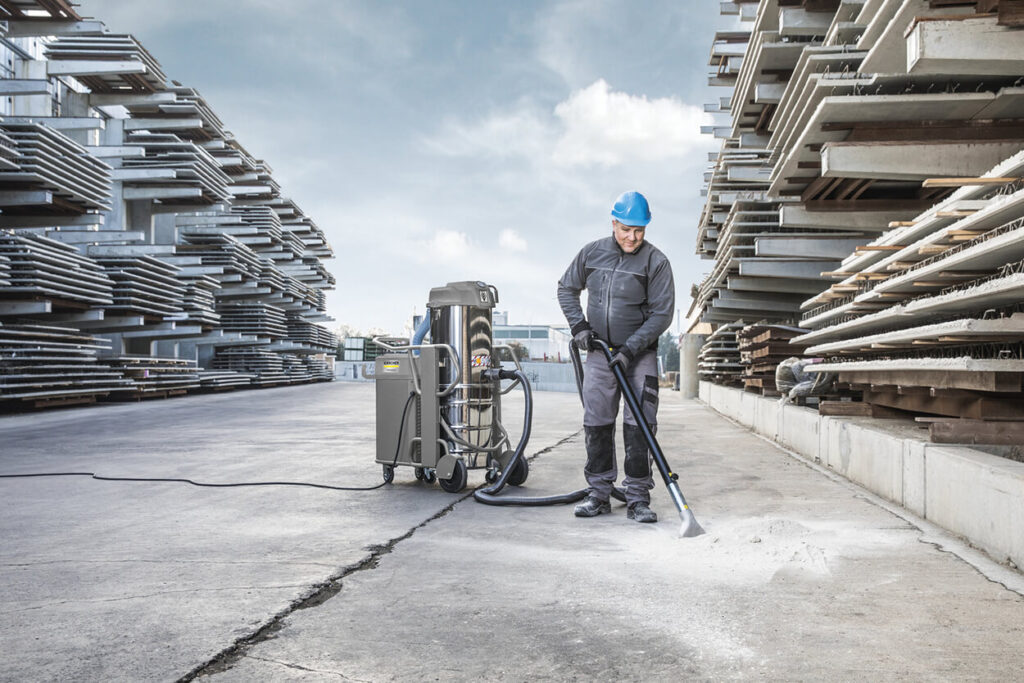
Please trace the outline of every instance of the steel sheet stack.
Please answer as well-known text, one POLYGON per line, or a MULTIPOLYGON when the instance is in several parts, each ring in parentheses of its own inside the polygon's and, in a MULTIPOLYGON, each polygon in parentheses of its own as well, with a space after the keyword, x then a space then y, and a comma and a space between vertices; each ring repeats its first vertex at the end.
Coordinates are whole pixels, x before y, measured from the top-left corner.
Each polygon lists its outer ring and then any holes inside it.
POLYGON ((175 134, 142 132, 130 134, 126 144, 130 147, 142 147, 145 151, 145 157, 125 157, 122 175, 126 186, 134 189, 126 195, 132 198, 170 199, 177 204, 191 203, 212 204, 228 200, 231 196, 227 189, 231 179, 221 170, 217 161, 205 150, 193 142, 182 140, 175 134))
POLYGON ((253 250, 230 235, 210 235, 185 232, 181 237, 184 242, 175 246, 176 254, 194 257, 198 257, 204 266, 220 266, 226 274, 240 275, 243 280, 256 280, 262 271, 263 262, 253 250))
POLYGON ((307 356, 330 351, 331 334, 312 322, 327 319, 325 293, 335 282, 320 261, 332 256, 323 234, 295 202, 284 196, 269 164, 249 153, 196 90, 167 79, 157 61, 132 35, 110 33, 100 20, 80 18, 66 0, 0 0, 14 24, 0 23, 6 69, 0 80, 9 80, 0 109, 0 322, 11 336, 33 334, 51 350, 61 348, 69 360, 62 368, 47 355, 19 356, 18 379, 6 372, 3 386, 7 396, 13 384, 39 382, 68 385, 72 394, 59 395, 46 386, 23 390, 48 405, 104 397, 116 400, 173 395, 197 389, 216 390, 329 379, 328 363, 307 356), (86 378, 81 371, 88 362, 98 371, 86 378), (113 366, 96 363, 97 356, 108 358, 113 366))
POLYGON ((77 329, 47 325, 21 324, 16 325, 4 324, 0 326, 0 403, 16 401, 21 405, 28 403, 38 406, 88 402, 93 402, 114 392, 130 387, 131 381, 125 379, 120 371, 98 361, 98 353, 109 350, 109 344, 102 339, 80 333, 77 329))
POLYGON ((269 351, 262 350, 257 347, 232 347, 218 350, 213 362, 213 369, 232 370, 242 373, 253 375, 252 384, 256 386, 269 386, 289 383, 288 377, 284 371, 284 362, 281 354, 269 351))
POLYGON ((49 61, 59 63, 49 71, 53 74, 70 74, 94 93, 109 93, 121 91, 152 92, 166 89, 166 78, 158 63, 146 49, 130 34, 109 34, 83 36, 69 35, 58 36, 47 45, 46 56, 49 61), (135 73, 128 69, 121 71, 89 66, 98 62, 137 62, 143 73, 135 73))
POLYGON ((337 349, 338 343, 337 336, 322 326, 303 319, 296 315, 287 315, 287 340, 317 352, 333 352, 337 349))
POLYGON ((94 260, 102 267, 114 283, 112 304, 105 308, 118 313, 136 313, 162 320, 182 313, 186 288, 177 280, 178 268, 152 257, 146 256, 94 256, 94 260))
POLYGON ((17 148, 17 142, 7 134, 4 129, 0 126, 0 170, 5 171, 16 171, 18 167, 17 159, 20 155, 17 148))
POLYGON ((203 390, 212 391, 217 391, 232 390, 238 388, 246 388, 252 386, 252 380, 256 378, 256 374, 240 372, 231 370, 200 370, 198 373, 201 387, 203 390))
POLYGON ((47 207, 59 213, 66 212, 82 213, 89 210, 110 209, 112 176, 110 166, 88 153, 86 149, 58 131, 39 123, 0 120, 0 127, 6 138, 15 144, 19 157, 12 159, 8 157, 8 165, 13 164, 17 169, 0 170, 0 180, 8 190, 20 189, 34 194, 18 196, 10 205, 16 213, 24 212, 28 206, 47 207))
POLYGON ((222 303, 218 305, 218 312, 221 317, 221 325, 224 330, 253 336, 265 340, 285 338, 288 334, 285 310, 259 301, 252 303, 222 303))
POLYGON ((118 399, 162 398, 185 394, 187 391, 200 388, 200 380, 196 363, 190 360, 152 357, 148 356, 122 355, 103 359, 104 361, 122 372, 131 383, 114 394, 113 398, 118 399))
POLYGON ((220 284, 215 278, 205 275, 183 275, 178 273, 178 280, 186 287, 182 305, 185 315, 184 319, 188 322, 199 325, 205 329, 210 329, 220 326, 220 316, 216 311, 216 291, 220 289, 220 284))
POLYGON ((103 269, 94 261, 83 255, 74 247, 35 234, 17 234, 11 231, 0 231, 0 254, 9 260, 9 284, 0 293, 1 299, 23 299, 27 298, 49 300, 81 308, 109 306, 113 303, 112 293, 113 283, 103 269))

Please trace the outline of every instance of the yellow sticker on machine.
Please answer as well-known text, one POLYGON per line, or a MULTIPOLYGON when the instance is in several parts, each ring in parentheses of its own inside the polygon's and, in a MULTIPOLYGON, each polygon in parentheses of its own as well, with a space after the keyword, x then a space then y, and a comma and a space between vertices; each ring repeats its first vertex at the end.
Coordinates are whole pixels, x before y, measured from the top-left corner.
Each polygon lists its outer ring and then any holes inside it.
POLYGON ((382 365, 382 372, 398 372, 400 368, 400 362, 383 362, 382 365))

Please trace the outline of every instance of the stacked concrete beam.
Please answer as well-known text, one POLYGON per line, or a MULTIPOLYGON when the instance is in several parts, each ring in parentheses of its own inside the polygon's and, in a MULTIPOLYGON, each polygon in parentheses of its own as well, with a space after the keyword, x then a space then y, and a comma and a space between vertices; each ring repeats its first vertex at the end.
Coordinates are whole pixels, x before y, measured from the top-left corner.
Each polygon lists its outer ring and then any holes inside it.
POLYGON ((336 339, 317 322, 327 321, 325 291, 336 283, 321 261, 333 255, 322 231, 282 190, 268 164, 250 155, 196 90, 167 79, 156 58, 131 35, 110 33, 100 21, 81 18, 65 0, 0 0, 1 55, 12 70, 0 81, 0 230, 0 324, 27 317, 32 324, 56 323, 103 341, 100 355, 114 359, 126 377, 163 375, 165 382, 128 382, 142 393, 161 385, 175 392, 201 386, 215 388, 274 384, 262 371, 289 382, 329 379, 324 356, 335 351, 336 339), (106 281, 107 294, 83 301, 72 284, 55 279, 54 270, 80 268, 82 258, 106 281), (240 310, 261 320, 273 317, 273 332, 239 323, 240 310), (232 358, 214 371, 214 358, 230 350, 232 358))
POLYGON ((703 320, 714 323, 769 318, 755 305, 730 307, 730 302, 757 292, 780 309, 793 303, 776 281, 795 287, 793 254, 805 260, 807 288, 788 321, 813 331, 794 340, 830 360, 819 369, 839 372, 841 380, 864 388, 869 399, 887 406, 951 416, 967 405, 1024 418, 1019 406, 1024 335, 1019 314, 1024 304, 1019 282, 1024 254, 1024 20, 1018 3, 1002 0, 803 0, 765 0, 755 3, 723 3, 723 14, 739 15, 749 30, 740 66, 730 80, 715 72, 711 81, 733 89, 721 102, 732 120, 712 129, 726 140, 708 179, 708 199, 699 230, 698 252, 717 260, 694 303, 703 320), (722 189, 742 178, 759 180, 758 208, 777 212, 777 220, 744 243, 739 227, 751 197, 729 197, 722 189), (790 263, 773 267, 771 260, 788 253, 790 263), (984 364, 985 380, 967 378, 984 364), (747 166, 741 174, 729 172, 736 162, 747 166), (755 258, 759 280, 743 279, 751 274, 755 258))

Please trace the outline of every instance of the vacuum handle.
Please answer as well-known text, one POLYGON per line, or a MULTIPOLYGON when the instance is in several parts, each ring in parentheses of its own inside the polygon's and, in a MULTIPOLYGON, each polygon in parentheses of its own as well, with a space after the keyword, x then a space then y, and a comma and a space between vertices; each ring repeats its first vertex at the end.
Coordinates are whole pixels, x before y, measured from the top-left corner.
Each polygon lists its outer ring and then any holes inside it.
POLYGON ((603 352, 618 383, 625 400, 649 446, 653 457, 663 478, 667 483, 676 480, 676 475, 672 472, 648 422, 622 368, 617 364, 612 363, 613 356, 610 346, 600 338, 594 337, 592 344, 603 352))

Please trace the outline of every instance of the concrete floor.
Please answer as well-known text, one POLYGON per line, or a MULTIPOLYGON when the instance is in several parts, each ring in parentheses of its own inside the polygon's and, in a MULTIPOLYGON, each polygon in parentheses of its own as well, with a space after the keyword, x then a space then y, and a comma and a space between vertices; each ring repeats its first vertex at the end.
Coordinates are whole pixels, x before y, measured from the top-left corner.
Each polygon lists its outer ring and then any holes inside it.
MULTIPOLYGON (((872 495, 794 458, 704 407, 664 392, 659 437, 706 536, 678 540, 678 517, 663 486, 655 488, 653 506, 663 519, 657 526, 630 523, 621 504, 597 519, 574 519, 570 508, 493 508, 415 481, 409 468, 399 468, 394 485, 368 492, 343 492, 301 487, 201 488, 179 483, 102 482, 86 477, 0 479, 0 680, 174 680, 196 677, 220 680, 662 680, 746 678, 801 680, 1016 679, 1024 668, 1024 576, 987 560, 913 517, 889 509, 872 495)), ((93 471, 108 476, 189 478, 203 482, 299 481, 367 487, 380 482, 380 468, 373 463, 373 385, 332 383, 319 385, 0 417, 0 473, 93 471)), ((582 487, 581 409, 574 394, 538 393, 530 452, 536 453, 526 491, 539 495, 582 487)), ((503 409, 517 435, 521 399, 511 394, 503 409)))

